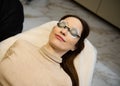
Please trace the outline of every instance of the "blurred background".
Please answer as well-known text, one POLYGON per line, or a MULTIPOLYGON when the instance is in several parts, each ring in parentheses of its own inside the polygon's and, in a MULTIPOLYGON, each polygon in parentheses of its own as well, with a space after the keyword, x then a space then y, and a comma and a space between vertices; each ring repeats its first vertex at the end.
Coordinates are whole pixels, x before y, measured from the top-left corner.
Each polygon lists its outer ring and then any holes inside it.
POLYGON ((118 5, 120 2, 119 0, 19 0, 22 2, 24 9, 25 18, 24 22, 24 26, 23 31, 26 31, 33 28, 50 21, 58 20, 63 16, 67 14, 74 14, 79 16, 87 21, 90 27, 91 31, 89 36, 88 39, 96 48, 98 52, 97 60, 93 77, 92 86, 120 86, 120 23, 120 19, 119 17, 120 13, 118 5))

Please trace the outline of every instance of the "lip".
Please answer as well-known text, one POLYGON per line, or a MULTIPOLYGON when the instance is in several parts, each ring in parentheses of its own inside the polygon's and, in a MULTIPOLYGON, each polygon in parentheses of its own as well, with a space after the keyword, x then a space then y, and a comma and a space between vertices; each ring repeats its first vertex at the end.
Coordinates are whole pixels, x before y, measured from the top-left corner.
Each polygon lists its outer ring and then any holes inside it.
POLYGON ((59 40, 65 42, 64 37, 63 39, 60 35, 56 34, 55 33, 55 37, 59 40))

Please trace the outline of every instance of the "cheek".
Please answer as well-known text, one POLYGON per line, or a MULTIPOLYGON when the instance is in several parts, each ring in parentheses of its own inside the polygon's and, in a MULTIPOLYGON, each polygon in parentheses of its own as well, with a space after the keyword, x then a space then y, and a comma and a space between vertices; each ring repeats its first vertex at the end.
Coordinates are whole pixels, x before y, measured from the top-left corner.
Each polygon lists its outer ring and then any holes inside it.
POLYGON ((55 47, 59 47, 61 45, 60 41, 57 40, 55 36, 56 33, 59 33, 59 30, 55 27, 54 27, 51 32, 49 36, 49 44, 55 47))
POLYGON ((79 41, 76 39, 72 39, 74 40, 71 40, 70 44, 74 45, 79 41))
POLYGON ((49 36, 49 40, 51 40, 55 38, 55 33, 58 32, 57 28, 55 27, 54 26, 49 36))
POLYGON ((56 26, 54 26, 52 30, 53 33, 58 32, 59 32, 59 28, 56 26))
POLYGON ((77 39, 68 39, 66 46, 68 46, 69 49, 74 48, 75 48, 75 46, 78 41, 77 39))
POLYGON ((54 35, 55 33, 59 33, 59 30, 55 25, 52 29, 51 33, 50 33, 49 37, 54 35))

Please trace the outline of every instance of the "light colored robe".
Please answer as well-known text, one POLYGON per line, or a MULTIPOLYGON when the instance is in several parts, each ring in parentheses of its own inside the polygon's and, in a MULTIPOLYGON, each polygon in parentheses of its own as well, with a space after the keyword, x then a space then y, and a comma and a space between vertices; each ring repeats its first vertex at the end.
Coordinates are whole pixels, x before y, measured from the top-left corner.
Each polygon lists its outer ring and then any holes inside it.
POLYGON ((61 63, 62 59, 50 51, 47 50, 46 46, 44 46, 41 48, 39 48, 26 41, 21 40, 17 40, 9 49, 6 54, 4 58, 0 63, 0 82, 2 85, 3 86, 72 86, 72 83, 70 77, 66 74, 62 68, 61 68, 59 63, 61 63))

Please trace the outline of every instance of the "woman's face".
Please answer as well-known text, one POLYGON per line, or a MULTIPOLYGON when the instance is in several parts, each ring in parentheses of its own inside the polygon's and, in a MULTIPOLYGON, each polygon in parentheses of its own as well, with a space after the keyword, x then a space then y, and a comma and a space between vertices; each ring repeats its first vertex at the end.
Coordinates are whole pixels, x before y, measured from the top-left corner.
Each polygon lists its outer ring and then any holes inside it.
POLYGON ((82 25, 80 21, 76 18, 72 17, 69 17, 63 20, 55 26, 53 28, 50 34, 49 39, 49 44, 54 48, 60 50, 58 51, 66 52, 70 50, 73 50, 71 51, 75 50, 75 45, 78 41, 78 40, 81 38, 77 36, 81 36, 82 29, 82 25))

